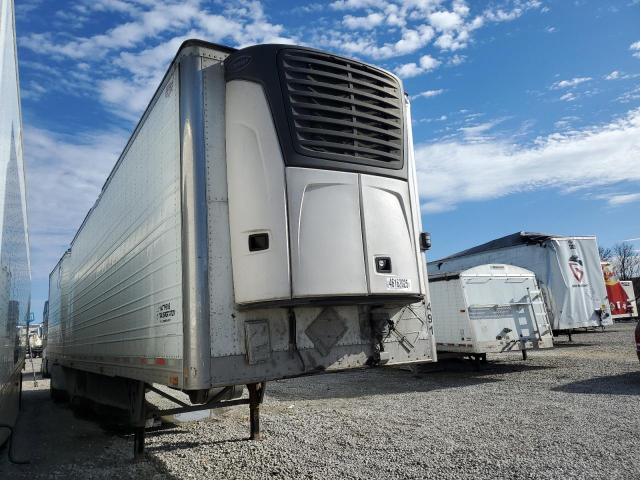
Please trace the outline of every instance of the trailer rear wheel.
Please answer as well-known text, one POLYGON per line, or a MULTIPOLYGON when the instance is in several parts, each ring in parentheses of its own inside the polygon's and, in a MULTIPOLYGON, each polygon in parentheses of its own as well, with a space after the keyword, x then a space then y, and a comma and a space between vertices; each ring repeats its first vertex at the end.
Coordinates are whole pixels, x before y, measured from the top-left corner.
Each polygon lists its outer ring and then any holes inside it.
POLYGON ((51 398, 53 402, 58 403, 66 401, 68 399, 68 395, 66 391, 52 387, 50 387, 50 398, 51 398))
POLYGON ((43 357, 41 365, 41 372, 42 378, 50 378, 50 374, 48 366, 48 359, 47 359, 43 357))

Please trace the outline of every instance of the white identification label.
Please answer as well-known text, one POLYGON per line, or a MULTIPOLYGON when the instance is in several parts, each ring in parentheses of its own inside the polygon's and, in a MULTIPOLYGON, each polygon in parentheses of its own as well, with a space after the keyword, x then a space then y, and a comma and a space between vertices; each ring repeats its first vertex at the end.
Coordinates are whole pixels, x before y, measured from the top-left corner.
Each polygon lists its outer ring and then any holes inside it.
POLYGON ((410 280, 406 278, 394 277, 389 277, 386 281, 387 290, 410 290, 411 286, 410 280))

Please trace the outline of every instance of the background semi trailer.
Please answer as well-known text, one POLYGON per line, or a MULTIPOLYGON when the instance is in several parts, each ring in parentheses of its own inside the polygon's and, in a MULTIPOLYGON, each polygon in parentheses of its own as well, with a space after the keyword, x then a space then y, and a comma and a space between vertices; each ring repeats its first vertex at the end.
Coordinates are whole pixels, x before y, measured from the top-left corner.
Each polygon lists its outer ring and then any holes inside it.
MULTIPOLYGON (((188 393, 193 404, 181 408, 211 408, 243 391, 235 386, 248 385, 253 436, 257 434, 257 411, 265 381, 311 373, 374 365, 432 361, 435 355, 422 247, 427 243, 421 227, 408 100, 397 77, 360 62, 301 47, 261 45, 238 50, 192 40, 182 46, 70 247, 50 275, 47 354, 53 390, 128 409, 137 426, 137 452, 141 451, 144 419, 144 392, 159 383, 188 393)), ((247 402, 242 398, 224 404, 247 402)))
POLYGON ((518 232, 429 263, 428 268, 430 274, 434 274, 459 271, 476 266, 491 263, 503 263, 517 266, 533 271, 539 283, 552 329, 557 332, 564 331, 568 332, 577 328, 602 327, 613 324, 601 269, 596 236, 569 237, 527 232, 518 232))
POLYGON ((498 264, 481 265, 459 272, 435 274, 428 277, 434 324, 434 332, 438 354, 444 352, 486 360, 486 354, 521 351, 525 360, 527 350, 553 347, 553 336, 535 274, 528 270, 510 265, 498 264))
MULTIPOLYGON (((27 338, 26 326, 29 318, 30 292, 30 265, 26 205, 25 181, 22 145, 22 128, 13 0, 0 0, 0 239, 0 424, 11 427, 15 422, 18 411, 21 373, 24 363, 27 338)), ((4 427, 0 429, 0 446, 4 443, 10 432, 10 428, 4 427)))

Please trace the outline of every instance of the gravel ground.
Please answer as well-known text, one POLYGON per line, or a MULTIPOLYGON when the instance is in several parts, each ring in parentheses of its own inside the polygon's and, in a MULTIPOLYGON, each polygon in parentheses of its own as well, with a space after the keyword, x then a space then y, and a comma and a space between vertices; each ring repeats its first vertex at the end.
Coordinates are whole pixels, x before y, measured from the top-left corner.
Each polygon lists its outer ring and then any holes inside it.
POLYGON ((553 350, 531 352, 525 363, 519 354, 489 355, 489 363, 476 373, 467 362, 449 361, 427 366, 417 376, 408 371, 391 368, 355 371, 269 383, 262 413, 263 442, 248 441, 248 407, 227 408, 209 420, 173 426, 147 433, 147 462, 131 462, 132 436, 100 426, 94 418, 76 415, 64 404, 52 404, 47 395, 48 381, 40 381, 36 390, 25 375, 24 410, 18 425, 17 456, 31 456, 32 465, 10 466, 4 453, 0 462, 0 478, 133 478, 144 479, 231 478, 325 478, 552 479, 640 479, 640 364, 634 350, 633 323, 620 323, 604 332, 574 334, 572 344, 561 336, 553 350))

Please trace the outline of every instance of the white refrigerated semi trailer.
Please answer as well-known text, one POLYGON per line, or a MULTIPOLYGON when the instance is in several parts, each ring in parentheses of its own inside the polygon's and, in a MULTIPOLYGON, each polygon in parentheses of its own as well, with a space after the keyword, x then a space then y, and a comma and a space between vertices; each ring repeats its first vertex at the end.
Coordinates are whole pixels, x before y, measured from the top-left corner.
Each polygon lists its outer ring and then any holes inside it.
POLYGON ((462 271, 430 275, 429 281, 437 351, 466 356, 479 360, 486 360, 486 354, 520 351, 526 360, 527 350, 553 347, 552 332, 534 273, 523 268, 501 264, 489 264, 476 266, 462 271))
POLYGON ((518 232, 429 263, 428 268, 430 274, 435 274, 459 271, 476 266, 492 263, 504 263, 528 269, 535 273, 543 296, 552 329, 557 332, 570 332, 574 329, 578 328, 607 326, 613 324, 600 264, 597 242, 595 236, 570 237, 527 232, 518 232))
POLYGON ((391 74, 360 62, 305 48, 281 45, 262 45, 236 50, 195 40, 183 44, 70 247, 50 276, 48 341, 47 352, 54 390, 129 409, 137 428, 136 451, 143 449, 144 392, 159 383, 188 393, 193 404, 181 409, 209 408, 248 401, 230 399, 248 385, 252 436, 257 435, 258 407, 266 380, 372 365, 435 361, 423 251, 428 241, 421 227, 408 101, 399 80, 391 74))
POLYGON ((22 125, 13 0, 0 0, 0 426, 0 446, 6 441, 17 418, 21 383, 21 372, 24 364, 27 336, 26 326, 29 318, 30 304, 30 267, 28 231, 26 212, 26 195, 22 143, 22 125))

